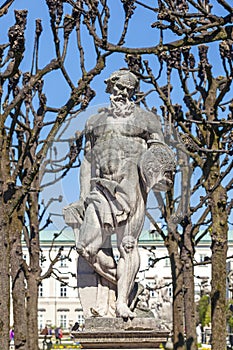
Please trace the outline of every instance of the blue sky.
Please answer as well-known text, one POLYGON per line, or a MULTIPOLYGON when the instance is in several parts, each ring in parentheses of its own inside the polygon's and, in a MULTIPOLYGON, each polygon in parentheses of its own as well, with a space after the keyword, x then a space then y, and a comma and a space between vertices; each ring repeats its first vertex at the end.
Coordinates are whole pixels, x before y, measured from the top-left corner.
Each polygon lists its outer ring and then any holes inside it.
MULTIPOLYGON (((7 42, 7 31, 9 27, 14 24, 14 9, 28 9, 28 21, 26 33, 26 48, 25 57, 20 68, 23 71, 30 71, 34 42, 34 35, 35 21, 38 17, 42 19, 43 32, 41 36, 39 66, 41 68, 48 63, 55 56, 54 47, 49 24, 49 19, 47 7, 45 0, 15 0, 14 4, 10 8, 8 14, 1 19, 0 44, 7 42)), ((95 78, 91 85, 97 94, 87 111, 83 113, 75 119, 69 129, 67 136, 72 137, 75 131, 83 128, 86 119, 91 115, 100 107, 108 103, 109 97, 105 92, 105 87, 104 80, 114 71, 126 65, 122 54, 117 53, 112 55, 107 59, 106 68, 101 75, 95 78)), ((159 40, 159 34, 158 30, 150 28, 150 24, 157 20, 156 15, 157 14, 142 8, 138 7, 135 12, 132 23, 130 23, 127 37, 126 44, 132 47, 144 47, 158 44, 159 40)), ((77 200, 79 191, 78 180, 79 175, 77 169, 70 172, 69 176, 54 187, 49 189, 44 195, 46 199, 52 196, 62 194, 65 200, 60 204, 55 203, 51 211, 56 212, 60 211, 64 205, 77 200)), ((45 78, 45 90, 47 94, 48 101, 48 105, 52 107, 58 107, 65 103, 69 96, 69 91, 61 74, 57 72, 53 72, 45 78)), ((109 23, 109 37, 111 42, 116 43, 119 39, 119 31, 122 27, 122 23, 123 13, 121 1, 109 0, 112 16, 109 23)), ((66 64, 66 68, 75 85, 80 77, 79 59, 75 45, 75 32, 72 33, 66 64)), ((86 68, 89 69, 95 64, 95 55, 92 43, 86 30, 82 30, 82 39, 84 48, 86 68)), ((214 74, 219 75, 223 74, 218 56, 216 53, 217 46, 215 43, 210 45, 210 60, 213 65, 214 74)), ((173 82, 174 88, 172 94, 175 102, 182 103, 182 95, 179 90, 179 82, 173 73, 173 82)), ((150 106, 156 106, 160 113, 159 106, 162 104, 157 95, 154 93, 149 96, 148 101, 150 106)), ((156 56, 150 58, 151 65, 156 76, 159 68, 156 56)), ((55 227, 60 228, 65 223, 58 217, 54 217, 54 223, 55 227)), ((165 40, 166 41, 179 39, 167 32, 165 40)), ((148 0, 144 2, 152 7, 156 6, 156 1, 152 0, 148 0)), ((148 86, 142 85, 142 90, 146 91, 150 89, 148 86)), ((65 10, 70 14, 70 8, 67 4, 65 10)), ((216 8, 219 14, 220 7, 216 4, 216 8)), ((61 148, 61 153, 65 151, 61 148)), ((144 59, 148 58, 145 54, 144 59)))
MULTIPOLYGON (((16 0, 10 8, 7 15, 1 18, 1 27, 6 29, 0 31, 0 43, 7 41, 7 29, 10 26, 14 24, 14 9, 28 9, 28 15, 26 37, 26 47, 25 58, 21 66, 22 71, 30 70, 33 50, 35 21, 38 18, 42 19, 43 32, 41 36, 39 67, 41 68, 51 60, 55 55, 53 42, 49 25, 49 19, 47 7, 45 0, 16 0)), ((136 9, 134 21, 130 24, 126 44, 131 43, 130 45, 144 46, 151 45, 155 41, 155 30, 151 29, 150 25, 155 19, 154 15, 149 10, 140 11, 136 9), (144 26, 143 22, 148 24, 144 26)), ((101 76, 93 81, 93 88, 102 92, 97 94, 94 104, 107 102, 108 97, 104 92, 105 86, 103 82, 109 75, 112 71, 116 70, 125 65, 123 54, 114 54, 107 61, 106 68, 101 76)), ((109 37, 111 42, 116 43, 119 39, 119 29, 121 28, 123 15, 122 5, 120 1, 110 1, 111 6, 111 10, 114 15, 110 20, 109 29, 109 37)), ((46 86, 49 91, 49 101, 54 104, 65 102, 67 96, 64 90, 58 88, 59 84, 62 85, 62 78, 57 76, 57 72, 51 74, 46 80, 46 86), (55 84, 56 80, 56 87, 54 90, 55 84)), ((71 43, 68 52, 68 56, 66 62, 66 67, 74 82, 78 80, 80 76, 79 62, 77 52, 73 49, 75 46, 75 32, 71 36, 71 43)), ((92 68, 95 63, 95 56, 92 43, 86 30, 82 30, 82 35, 85 57, 85 62, 87 69, 92 68)), ((66 4, 65 9, 67 13, 71 13, 71 7, 66 4)), ((155 1, 149 0, 147 4, 153 4, 155 1)))

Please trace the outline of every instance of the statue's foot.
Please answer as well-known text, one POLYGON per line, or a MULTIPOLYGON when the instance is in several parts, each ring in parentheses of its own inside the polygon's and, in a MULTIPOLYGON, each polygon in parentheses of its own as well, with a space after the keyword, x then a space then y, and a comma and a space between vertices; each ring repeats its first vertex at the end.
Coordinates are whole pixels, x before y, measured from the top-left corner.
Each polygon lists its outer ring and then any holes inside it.
POLYGON ((116 315, 119 317, 121 317, 125 319, 130 318, 134 318, 136 316, 134 312, 132 312, 128 306, 124 303, 117 303, 116 311, 116 315))

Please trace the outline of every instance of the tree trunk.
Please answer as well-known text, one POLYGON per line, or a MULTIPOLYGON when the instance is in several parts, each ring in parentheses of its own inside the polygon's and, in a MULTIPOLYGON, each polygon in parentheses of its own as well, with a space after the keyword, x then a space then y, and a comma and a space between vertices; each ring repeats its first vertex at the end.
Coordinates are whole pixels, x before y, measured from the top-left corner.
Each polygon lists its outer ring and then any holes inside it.
POLYGON ((10 230, 11 244, 11 267, 12 289, 13 313, 14 320, 15 342, 15 348, 18 350, 28 350, 28 337, 26 317, 26 306, 25 302, 26 298, 25 278, 23 266, 22 247, 21 243, 22 225, 21 221, 17 218, 17 212, 12 219, 10 230))
POLYGON ((9 241, 7 225, 5 225, 4 220, 4 212, 3 208, 0 208, 0 267, 0 289, 1 293, 0 302, 0 330, 1 350, 9 350, 9 339, 10 317, 10 284, 9 261, 9 241))
POLYGON ((183 284, 184 292, 184 310, 186 337, 186 350, 197 350, 196 322, 196 310, 194 296, 194 269, 193 265, 194 251, 191 236, 191 224, 189 223, 184 230, 184 238, 182 248, 181 257, 183 265, 183 280, 184 286, 183 284))
POLYGON ((6 180, 8 179, 9 169, 9 158, 8 154, 6 150, 6 139, 5 130, 1 129, 0 133, 0 290, 1 294, 0 301, 0 330, 1 350, 9 350, 9 340, 10 318, 10 260, 9 237, 8 225, 9 219, 7 203, 7 196, 8 186, 6 186, 6 180))
POLYGON ((166 243, 170 258, 171 264, 172 275, 173 293, 173 338, 174 350, 185 350, 184 324, 184 318, 183 295, 183 279, 182 268, 179 254, 178 249, 178 245, 174 238, 172 234, 169 234, 166 243))
POLYGON ((220 186, 213 192, 211 199, 211 210, 213 223, 212 226, 212 281, 211 304, 212 340, 212 350, 225 350, 226 346, 226 269, 227 247, 227 237, 228 227, 227 220, 228 220, 226 208, 226 190, 220 186))
MULTIPOLYGON (((211 152, 213 153, 207 155, 203 170, 205 178, 204 186, 209 197, 208 204, 210 209, 212 220, 212 230, 211 234, 212 240, 212 279, 211 302, 212 344, 212 350, 226 350, 226 269, 227 247, 228 217, 226 208, 227 196, 226 190, 219 184, 216 185, 221 177, 220 159, 217 153, 211 152)), ((216 79, 212 79, 205 102, 204 108, 206 109, 207 120, 212 121, 218 119, 217 112, 215 107, 218 84, 216 79)), ((222 148, 220 138, 221 132, 215 127, 208 128, 205 134, 206 143, 209 150, 217 149, 218 150, 222 148)))
MULTIPOLYGON (((31 336, 29 338, 29 350, 38 350, 38 320, 37 316, 38 312, 38 281, 41 273, 40 260, 40 253, 39 232, 38 209, 38 195, 35 191, 29 195, 29 202, 30 224, 30 250, 29 248, 30 256, 30 268, 29 277, 27 281, 28 285, 27 304, 27 317, 28 331, 31 336)), ((38 180, 35 180, 34 182, 34 183, 38 180)))
POLYGON ((38 316, 37 318, 38 310, 38 284, 36 279, 33 274, 31 274, 28 280, 28 285, 27 306, 27 324, 28 334, 30 335, 28 341, 29 346, 28 347, 29 350, 38 350, 38 316))

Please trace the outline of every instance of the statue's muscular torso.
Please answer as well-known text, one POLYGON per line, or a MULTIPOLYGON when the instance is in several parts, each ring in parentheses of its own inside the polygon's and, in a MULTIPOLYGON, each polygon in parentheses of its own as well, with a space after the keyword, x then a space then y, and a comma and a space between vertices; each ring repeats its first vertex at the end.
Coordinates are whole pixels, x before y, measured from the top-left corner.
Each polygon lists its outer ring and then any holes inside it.
POLYGON ((119 183, 123 178, 134 179, 137 172, 138 161, 147 148, 147 141, 152 138, 161 141, 162 136, 160 123, 157 116, 152 113, 143 110, 135 106, 133 115, 125 117, 114 117, 105 110, 89 119, 86 128, 87 142, 89 142, 89 148, 90 154, 87 149, 86 156, 92 164, 92 177, 100 177, 115 180, 119 183))

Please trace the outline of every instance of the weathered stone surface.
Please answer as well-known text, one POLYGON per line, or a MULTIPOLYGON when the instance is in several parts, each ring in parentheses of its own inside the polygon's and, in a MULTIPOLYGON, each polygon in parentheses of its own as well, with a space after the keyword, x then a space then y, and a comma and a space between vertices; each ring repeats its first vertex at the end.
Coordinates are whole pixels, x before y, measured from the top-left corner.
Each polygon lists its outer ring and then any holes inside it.
POLYGON ((169 334, 165 332, 151 331, 143 331, 145 332, 138 331, 118 332, 112 331, 111 333, 103 332, 90 333, 88 332, 81 332, 78 334, 74 334, 75 338, 79 341, 84 349, 141 349, 146 348, 155 349, 159 349, 160 344, 165 344, 168 335, 169 334))
POLYGON ((121 318, 110 318, 94 317, 92 318, 87 318, 85 321, 85 331, 109 331, 109 332, 113 331, 113 330, 118 332, 121 331, 125 331, 132 330, 136 331, 143 330, 161 330, 161 327, 159 322, 153 318, 136 318, 132 319, 124 320, 121 318))
POLYGON ((125 321, 121 318, 101 318, 91 318, 87 319, 85 324, 86 326, 84 332, 74 332, 72 333, 76 340, 79 341, 84 349, 94 349, 98 348, 107 349, 141 349, 146 348, 155 349, 159 349, 160 344, 165 344, 170 333, 159 328, 159 324, 153 319, 148 318, 146 319, 137 318, 125 321))
POLYGON ((82 306, 83 310, 84 318, 91 317, 90 305, 95 305, 96 301, 97 293, 98 277, 96 273, 86 261, 86 260, 81 257, 79 257, 78 262, 77 272, 78 276, 77 285, 78 287, 80 300, 82 301, 82 306))

